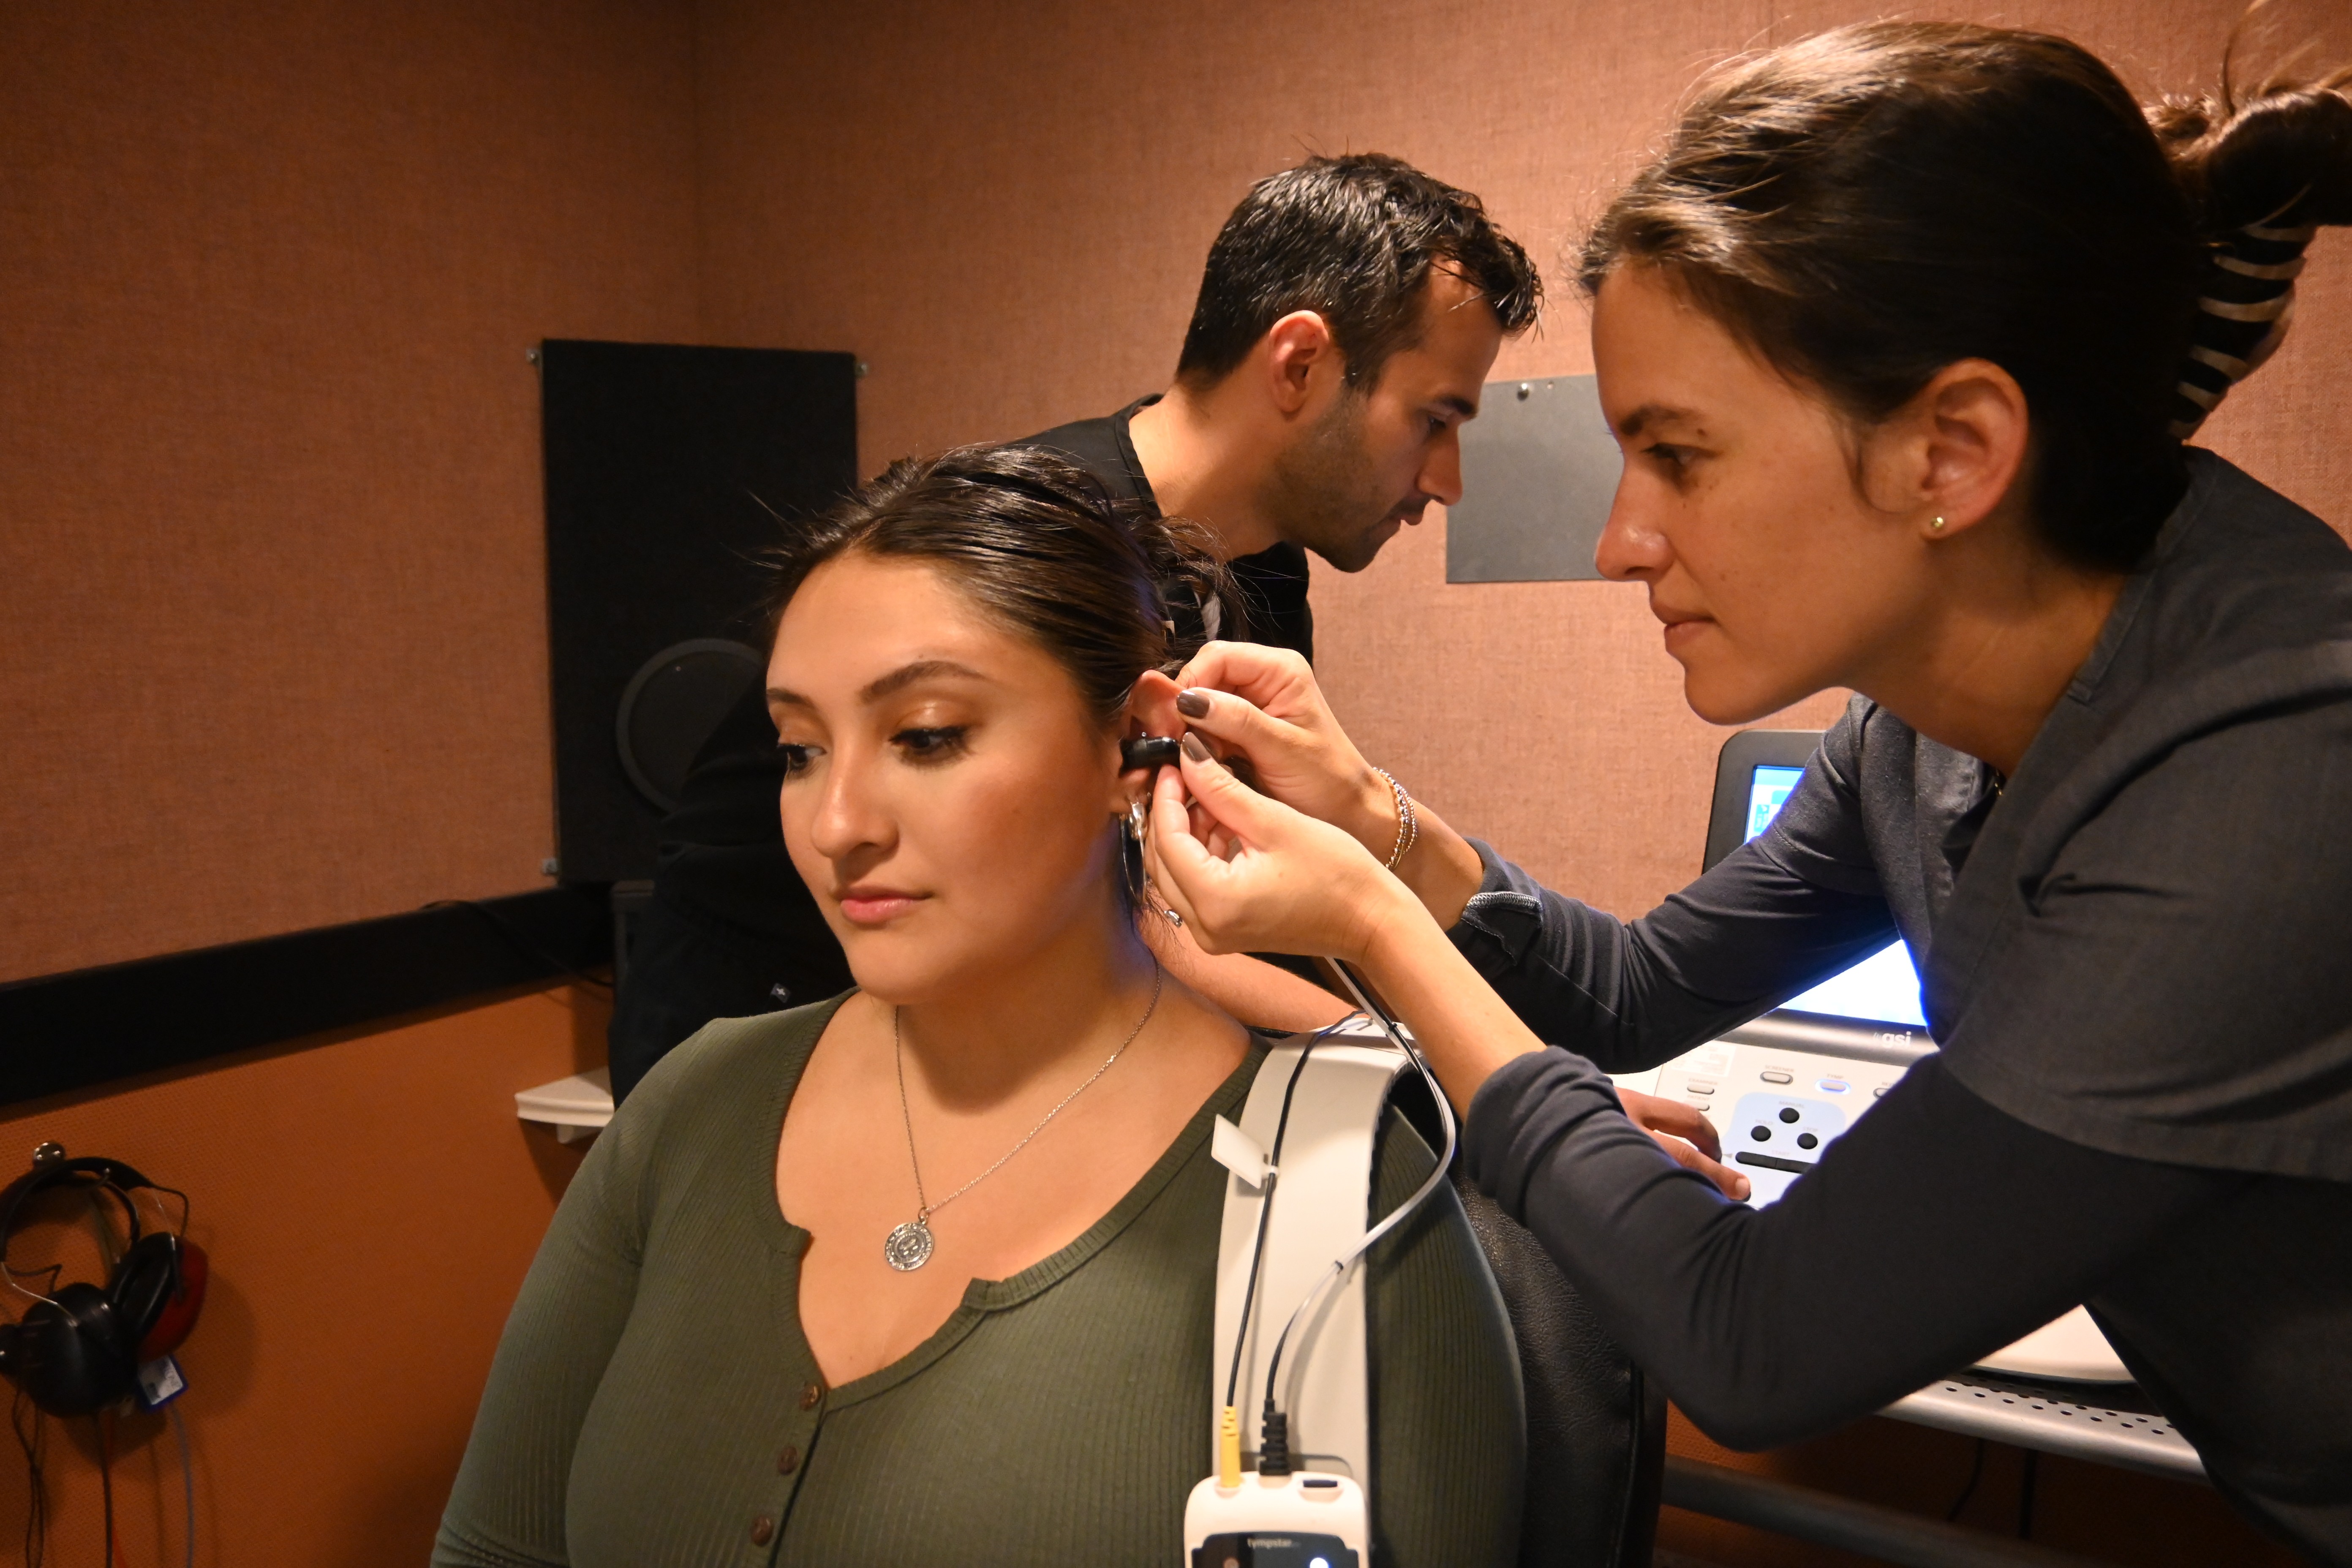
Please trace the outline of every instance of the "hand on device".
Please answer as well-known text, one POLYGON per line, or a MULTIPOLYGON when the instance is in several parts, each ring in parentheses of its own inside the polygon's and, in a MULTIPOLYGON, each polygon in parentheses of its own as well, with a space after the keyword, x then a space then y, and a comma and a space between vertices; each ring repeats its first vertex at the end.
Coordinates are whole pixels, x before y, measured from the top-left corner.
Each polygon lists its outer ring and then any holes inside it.
POLYGON ((1370 767, 1339 727, 1304 658, 1295 652, 1255 644, 1213 642, 1202 647, 1179 675, 1179 710, 1191 728, 1215 742, 1219 751, 1246 756, 1256 785, 1267 797, 1349 832, 1368 851, 1385 863, 1396 841, 1399 814, 1389 783, 1370 767))
POLYGON ((1162 768, 1154 786, 1148 868, 1160 891, 1203 951, 1213 953, 1266 951, 1336 957, 1360 963, 1381 921, 1403 908, 1418 914, 1417 901, 1348 833, 1256 793, 1213 758, 1197 736, 1186 735, 1180 769, 1162 768))
POLYGON ((1699 1110, 1684 1103, 1621 1089, 1616 1091, 1629 1119, 1644 1130, 1675 1162, 1707 1178, 1731 1199, 1745 1200, 1751 1191, 1750 1180, 1720 1163, 1722 1151, 1717 1131, 1699 1110))

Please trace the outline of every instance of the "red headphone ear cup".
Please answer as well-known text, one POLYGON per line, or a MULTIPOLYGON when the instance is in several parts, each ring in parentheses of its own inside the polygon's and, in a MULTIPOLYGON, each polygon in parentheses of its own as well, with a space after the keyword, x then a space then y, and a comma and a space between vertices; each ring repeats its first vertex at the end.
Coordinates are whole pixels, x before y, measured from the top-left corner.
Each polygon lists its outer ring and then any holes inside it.
POLYGON ((201 1247, 182 1237, 163 1237, 173 1243, 174 1263, 171 1290, 161 1302, 155 1317, 137 1341, 136 1358, 142 1364, 172 1352, 187 1338, 202 1310, 208 1277, 208 1258, 201 1247))

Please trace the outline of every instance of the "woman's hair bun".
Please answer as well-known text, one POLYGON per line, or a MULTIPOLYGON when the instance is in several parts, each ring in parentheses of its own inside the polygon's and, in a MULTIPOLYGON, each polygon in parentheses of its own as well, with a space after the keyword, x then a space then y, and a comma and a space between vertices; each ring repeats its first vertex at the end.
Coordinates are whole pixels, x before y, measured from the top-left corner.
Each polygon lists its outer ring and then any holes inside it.
POLYGON ((2150 121, 2199 216, 2209 254, 2189 353, 2178 390, 2171 429, 2184 438, 2193 434, 2232 387, 2273 354, 2290 327, 2305 250, 2322 226, 2352 224, 2352 100, 2345 90, 2352 71, 2308 84, 2273 83, 2242 100, 2231 90, 2226 70, 2220 93, 2168 100, 2150 111, 2150 121))
POLYGON ((2232 103, 2231 93, 2167 100, 2150 117, 2210 232, 2221 234, 2251 225, 2283 227, 2352 224, 2352 99, 2347 96, 2345 74, 2312 86, 2272 86, 2242 103, 2232 103))

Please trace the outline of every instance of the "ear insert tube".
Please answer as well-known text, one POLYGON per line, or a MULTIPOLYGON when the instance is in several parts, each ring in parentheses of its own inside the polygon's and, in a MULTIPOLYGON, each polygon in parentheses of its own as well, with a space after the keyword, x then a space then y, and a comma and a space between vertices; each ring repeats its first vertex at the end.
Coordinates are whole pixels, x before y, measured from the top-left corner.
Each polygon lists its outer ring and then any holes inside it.
POLYGON ((1124 741, 1121 746, 1122 772, 1177 764, 1181 754, 1181 742, 1175 737, 1144 736, 1124 741))
POLYGON ((1370 1549, 1369 1505, 1362 1484, 1349 1477, 1292 1471, 1286 1415, 1276 1398, 1278 1369, 1290 1335, 1335 1282, 1342 1281, 1370 1247, 1416 1212, 1448 1175, 1458 1134, 1451 1107, 1417 1047, 1369 997, 1358 976, 1336 965, 1361 1011, 1309 1037, 1286 1085, 1267 1164, 1268 1172, 1224 1403, 1217 1413, 1217 1473, 1197 1486, 1187 1504, 1186 1542, 1192 1568, 1220 1568, 1233 1561, 1307 1565, 1319 1561, 1328 1568, 1361 1568, 1370 1549), (1431 1175, 1407 1200, 1370 1229, 1357 1245, 1322 1274, 1289 1316, 1273 1352, 1265 1389, 1265 1424, 1256 1474, 1246 1478, 1241 1468, 1240 1433, 1234 1394, 1266 1244, 1266 1216, 1271 1211, 1297 1076, 1313 1047, 1359 1017, 1373 1020, 1414 1066, 1433 1092, 1444 1131, 1444 1150, 1431 1175))
POLYGON ((1446 1179, 1457 1145, 1457 1124, 1450 1104, 1417 1045, 1402 1033, 1392 1019, 1370 998, 1359 977, 1344 963, 1334 960, 1332 963, 1362 1014, 1379 1024, 1391 1043, 1405 1054, 1430 1089, 1444 1131, 1444 1147, 1429 1177, 1407 1200, 1369 1229, 1360 1242, 1334 1263, 1294 1310, 1277 1340, 1268 1363, 1262 1418, 1260 1475, 1286 1475, 1289 1469, 1286 1418, 1275 1397, 1282 1359, 1292 1332, 1330 1287, 1342 1280, 1370 1248, 1411 1216, 1446 1179))

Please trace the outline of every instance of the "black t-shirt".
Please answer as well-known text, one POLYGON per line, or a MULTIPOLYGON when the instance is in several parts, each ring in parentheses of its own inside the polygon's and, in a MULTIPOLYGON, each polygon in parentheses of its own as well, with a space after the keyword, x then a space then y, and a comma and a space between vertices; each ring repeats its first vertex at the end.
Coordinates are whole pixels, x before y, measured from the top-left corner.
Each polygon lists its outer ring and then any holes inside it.
MULTIPOLYGON (((835 994, 852 983, 841 948, 783 848, 777 803, 783 775, 761 683, 754 683, 706 743, 680 792, 679 804, 663 825, 654 897, 637 924, 608 1037, 614 1095, 621 1099, 663 1054, 713 1018, 766 1012, 783 1005, 777 989, 802 1003, 835 994)), ((1306 553, 1287 543, 1229 563, 1248 625, 1203 626, 1197 609, 1181 598, 1171 604, 1181 636, 1213 635, 1288 647, 1312 658, 1312 626, 1306 553)), ((1131 415, 1157 398, 1144 398, 1111 416, 1067 424, 1011 445, 1055 449, 1088 469, 1118 499, 1160 510, 1129 434, 1131 415)))

